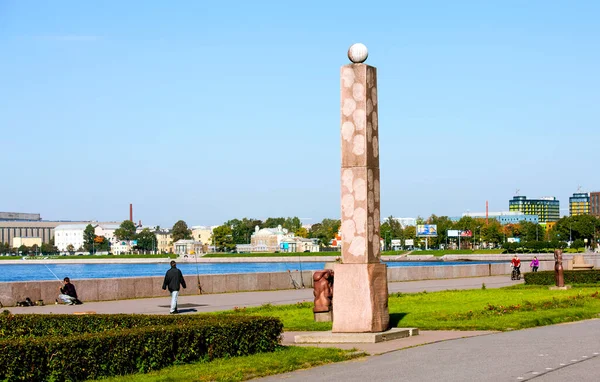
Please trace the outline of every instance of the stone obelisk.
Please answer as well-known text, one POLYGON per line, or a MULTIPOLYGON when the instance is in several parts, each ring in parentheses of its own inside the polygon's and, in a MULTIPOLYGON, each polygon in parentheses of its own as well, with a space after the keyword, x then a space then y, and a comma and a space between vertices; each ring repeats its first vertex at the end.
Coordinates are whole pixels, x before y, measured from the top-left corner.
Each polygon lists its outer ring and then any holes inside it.
POLYGON ((387 266, 380 261, 380 176, 379 165, 377 75, 376 68, 363 63, 368 55, 367 48, 362 44, 353 44, 347 54, 352 63, 341 67, 341 201, 342 263, 334 266, 335 279, 334 284, 333 323, 332 332, 345 333, 380 332, 388 329, 389 322, 387 275, 387 266))

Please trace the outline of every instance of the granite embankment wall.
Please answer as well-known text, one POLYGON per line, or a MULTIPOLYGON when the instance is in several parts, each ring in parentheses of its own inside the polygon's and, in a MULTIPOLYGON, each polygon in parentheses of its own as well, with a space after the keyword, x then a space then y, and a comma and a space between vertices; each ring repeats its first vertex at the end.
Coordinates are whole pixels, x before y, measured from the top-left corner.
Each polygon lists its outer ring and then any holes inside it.
MULTIPOLYGON (((182 290, 182 295, 198 295, 200 283, 203 293, 217 293, 293 289, 295 283, 300 287, 303 283, 306 288, 312 288, 312 271, 301 272, 252 273, 217 275, 185 275, 187 289, 182 290)), ((163 297, 169 296, 162 288, 163 277, 143 277, 72 280, 82 301, 97 301, 120 300, 138 298, 163 297)), ((388 281, 393 282, 470 277, 476 277, 498 275, 508 275, 511 271, 510 263, 496 264, 471 264, 452 266, 432 266, 388 267, 388 281)), ((30 281, 26 282, 10 282, 0 283, 0 302, 5 306, 12 306, 28 297, 33 300, 42 300, 47 304, 53 303, 57 297, 61 284, 57 281, 30 281)), ((553 270, 554 261, 541 261, 540 270, 553 270)), ((572 269, 571 261, 564 261, 565 269, 572 269)), ((522 270, 527 271, 529 266, 524 262, 522 270)))

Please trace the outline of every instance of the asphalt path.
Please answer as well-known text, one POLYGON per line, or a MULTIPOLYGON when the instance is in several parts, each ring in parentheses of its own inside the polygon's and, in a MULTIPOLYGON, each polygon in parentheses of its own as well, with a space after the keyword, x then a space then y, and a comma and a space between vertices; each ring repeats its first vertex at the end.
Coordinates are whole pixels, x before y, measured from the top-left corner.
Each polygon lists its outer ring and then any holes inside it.
MULTIPOLYGON (((229 310, 238 307, 245 307, 258 306, 269 303, 274 305, 289 304, 305 301, 313 301, 313 288, 304 288, 306 289, 214 294, 196 295, 179 296, 179 311, 184 314, 229 310)), ((168 314, 171 299, 166 291, 165 297, 111 301, 89 302, 84 301, 83 305, 70 306, 61 304, 55 305, 51 303, 45 306, 23 307, 5 307, 13 313, 66 314, 77 312, 90 312, 112 314, 119 313, 134 314, 168 314)), ((480 289, 484 283, 487 288, 495 288, 522 283, 522 281, 511 281, 509 276, 489 276, 468 278, 428 280, 405 282, 395 282, 387 284, 390 293, 400 292, 409 293, 426 291, 430 292, 434 291, 458 289, 480 289)))
POLYGON ((584 321, 452 340, 401 350, 348 362, 340 363, 264 378, 261 381, 402 381, 531 381, 570 381, 595 382, 600 381, 600 320, 584 321))

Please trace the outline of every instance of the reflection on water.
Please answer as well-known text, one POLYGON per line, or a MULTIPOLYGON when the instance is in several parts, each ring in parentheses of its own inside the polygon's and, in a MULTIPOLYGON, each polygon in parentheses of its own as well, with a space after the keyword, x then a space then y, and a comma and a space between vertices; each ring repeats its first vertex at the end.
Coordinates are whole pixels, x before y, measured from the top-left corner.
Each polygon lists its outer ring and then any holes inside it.
MULTIPOLYGON (((54 274, 61 279, 68 276, 72 279, 136 277, 151 276, 163 276, 169 268, 168 263, 118 264, 38 264, 29 263, 25 264, 0 264, 0 282, 42 280, 56 280, 54 274)), ((261 272, 279 272, 303 270, 318 270, 324 267, 325 262, 301 262, 270 263, 258 262, 256 263, 197 263, 178 263, 177 267, 186 275, 207 274, 254 273, 261 272)), ((494 262, 471 261, 466 262, 387 262, 388 267, 427 266, 446 266, 472 264, 488 264, 494 262)))

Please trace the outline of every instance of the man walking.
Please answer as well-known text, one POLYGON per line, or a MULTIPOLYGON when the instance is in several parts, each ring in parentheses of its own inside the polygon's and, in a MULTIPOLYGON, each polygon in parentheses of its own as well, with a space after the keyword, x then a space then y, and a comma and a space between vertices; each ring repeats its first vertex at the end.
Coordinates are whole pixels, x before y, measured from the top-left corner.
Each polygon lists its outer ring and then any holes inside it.
POLYGON ((163 284, 162 289, 164 290, 168 289, 171 295, 171 301, 170 314, 175 314, 179 313, 177 309, 177 300, 179 292, 181 285, 185 290, 186 286, 185 281, 181 272, 176 266, 175 260, 170 262, 171 267, 166 273, 163 284))

